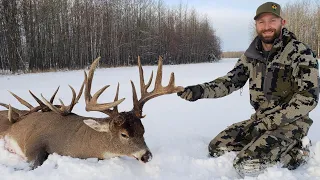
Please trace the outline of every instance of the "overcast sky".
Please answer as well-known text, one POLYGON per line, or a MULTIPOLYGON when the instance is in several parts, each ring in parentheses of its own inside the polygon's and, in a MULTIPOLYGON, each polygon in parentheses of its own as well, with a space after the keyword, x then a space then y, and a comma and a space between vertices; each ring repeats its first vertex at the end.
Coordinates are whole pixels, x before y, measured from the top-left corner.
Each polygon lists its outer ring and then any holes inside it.
MULTIPOLYGON (((250 34, 252 31, 250 27, 254 24, 253 17, 255 16, 256 8, 267 1, 263 0, 163 0, 167 5, 171 7, 176 7, 181 3, 187 6, 189 9, 194 8, 198 14, 202 16, 207 15, 207 16, 211 23, 213 28, 216 30, 217 34, 222 40, 222 47, 223 51, 242 51, 246 50, 250 43, 250 34)), ((295 0, 277 0, 276 2, 280 4, 281 6, 285 6, 288 2, 295 2, 295 0)))

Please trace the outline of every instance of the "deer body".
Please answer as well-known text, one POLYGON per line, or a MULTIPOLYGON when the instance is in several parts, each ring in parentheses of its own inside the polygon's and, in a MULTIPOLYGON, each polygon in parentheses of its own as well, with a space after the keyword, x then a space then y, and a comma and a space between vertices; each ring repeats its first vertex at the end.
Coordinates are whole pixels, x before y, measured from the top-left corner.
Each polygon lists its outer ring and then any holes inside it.
MULTIPOLYGON (((150 159, 142 159, 143 155, 148 156, 144 158, 151 158, 151 154, 144 140, 143 136, 144 130, 141 121, 134 120, 125 122, 119 126, 115 120, 98 118, 84 117, 75 114, 71 114, 63 118, 57 113, 51 111, 49 112, 36 112, 28 115, 21 120, 13 124, 5 131, 0 133, 6 137, 5 139, 7 144, 18 144, 20 149, 16 147, 7 147, 22 157, 24 157, 35 166, 41 165, 42 161, 41 156, 47 156, 48 154, 55 153, 62 155, 81 158, 96 158, 103 159, 126 155, 138 158, 142 161, 146 162, 150 159), (100 132, 95 130, 83 122, 83 120, 93 119, 97 121, 106 121, 114 126, 107 132, 100 132), (122 126, 126 126, 130 127, 127 132, 130 131, 135 131, 135 134, 131 134, 131 138, 129 139, 122 137, 119 131, 116 130, 122 126), (131 148, 120 148, 124 145, 131 148)), ((6 117, 5 121, 1 118, 1 123, 8 121, 6 117)), ((1 128, 4 124, 0 124, 1 128)))
POLYGON ((161 85, 162 73, 162 59, 159 59, 158 69, 155 84, 155 89, 151 92, 146 92, 152 81, 152 76, 147 84, 144 83, 143 72, 140 61, 138 59, 140 79, 141 98, 138 100, 134 85, 131 81, 132 86, 134 107, 130 112, 118 112, 117 105, 121 103, 125 98, 118 100, 119 84, 118 86, 114 102, 100 104, 96 102, 98 98, 108 86, 103 87, 91 97, 91 88, 94 71, 97 66, 99 58, 92 63, 88 76, 85 72, 85 80, 77 96, 73 88, 70 86, 73 96, 71 103, 68 107, 60 99, 61 105, 53 105, 54 98, 59 88, 55 92, 51 98, 50 102, 42 96, 43 102, 39 99, 30 91, 31 94, 39 104, 40 106, 34 107, 15 94, 11 93, 22 104, 29 108, 29 111, 16 109, 6 104, 0 103, 0 105, 5 107, 9 110, 0 111, 0 138, 4 138, 5 142, 5 147, 10 151, 17 154, 24 159, 31 163, 32 168, 39 166, 46 160, 49 154, 56 153, 62 155, 80 158, 94 158, 105 159, 120 156, 130 156, 135 158, 140 161, 145 163, 151 160, 152 155, 144 140, 144 128, 141 121, 143 105, 149 100, 160 95, 175 93, 184 88, 174 86, 174 76, 172 73, 169 84, 166 88, 161 85), (85 93, 86 111, 98 111, 106 114, 110 117, 104 118, 97 118, 80 116, 71 112, 73 107, 79 100, 85 85, 85 93))

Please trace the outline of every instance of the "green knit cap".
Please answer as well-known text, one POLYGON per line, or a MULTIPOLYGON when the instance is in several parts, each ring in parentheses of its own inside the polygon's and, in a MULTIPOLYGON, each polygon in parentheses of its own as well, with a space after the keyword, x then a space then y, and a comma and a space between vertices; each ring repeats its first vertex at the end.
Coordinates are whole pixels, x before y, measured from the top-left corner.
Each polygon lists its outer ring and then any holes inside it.
POLYGON ((255 21, 261 14, 266 13, 271 13, 281 18, 282 18, 281 15, 281 8, 279 4, 272 2, 267 2, 263 4, 258 7, 256 11, 256 16, 254 18, 255 21))

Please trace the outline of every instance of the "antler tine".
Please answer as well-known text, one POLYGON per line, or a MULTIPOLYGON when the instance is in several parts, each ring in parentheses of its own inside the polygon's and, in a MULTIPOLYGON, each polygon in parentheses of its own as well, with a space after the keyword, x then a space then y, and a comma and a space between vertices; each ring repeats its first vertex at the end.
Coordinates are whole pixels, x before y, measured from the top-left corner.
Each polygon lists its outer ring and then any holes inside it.
POLYGON ((161 84, 162 82, 162 73, 163 61, 160 55, 158 62, 158 65, 156 77, 154 90, 152 91, 155 91, 159 89, 163 88, 161 84))
POLYGON ((50 100, 50 103, 53 103, 55 97, 60 87, 59 85, 58 87, 52 96, 50 100))
POLYGON ((71 101, 70 105, 66 107, 66 105, 65 107, 61 99, 58 100, 60 101, 62 106, 61 105, 62 110, 67 112, 70 113, 71 113, 74 107, 78 102, 82 94, 84 87, 85 82, 84 80, 79 91, 78 95, 76 97, 76 93, 73 87, 69 85, 69 86, 72 91, 73 96, 71 101))
POLYGON ((61 102, 63 109, 64 107, 66 111, 70 113, 75 105, 76 104, 77 104, 82 94, 85 82, 85 80, 82 84, 82 85, 77 96, 76 97, 76 93, 73 87, 69 85, 70 89, 71 87, 72 93, 73 95, 72 100, 69 106, 65 107, 61 99, 60 102, 61 102))
MULTIPOLYGON (((142 114, 142 111, 140 112, 139 100, 138 99, 135 86, 133 82, 131 81, 130 81, 132 86, 133 98, 133 111, 135 112, 137 117, 139 117, 139 114, 142 114)), ((142 93, 142 90, 141 91, 142 93)))
POLYGON ((30 109, 33 109, 34 107, 26 101, 21 98, 15 94, 10 91, 9 91, 20 103, 30 109))
POLYGON ((19 110, 15 108, 10 105, 2 103, 0 103, 0 106, 2 106, 8 109, 9 109, 9 106, 11 106, 12 110, 14 110, 16 112, 20 111, 19 110))
POLYGON ((38 103, 40 106, 40 107, 44 108, 47 106, 37 97, 29 90, 29 92, 32 96, 38 103))
POLYGON ((0 106, 2 106, 8 109, 9 109, 9 105, 8 104, 0 103, 0 106))
POLYGON ((32 96, 38 103, 40 106, 38 106, 30 110, 30 112, 36 112, 40 110, 43 112, 51 111, 50 110, 50 108, 48 107, 37 97, 29 90, 29 92, 32 96))
POLYGON ((145 84, 144 79, 144 74, 143 69, 141 63, 140 56, 138 56, 138 63, 139 71, 140 83, 141 95, 145 95, 147 93, 147 89, 150 87, 153 77, 153 70, 151 74, 151 75, 147 84, 145 84))
MULTIPOLYGON (((66 111, 70 113, 72 110, 74 106, 77 102, 76 99, 77 99, 76 94, 76 93, 73 87, 69 85, 70 88, 72 92, 72 98, 71 102, 69 106, 64 106, 63 102, 62 104, 61 102, 62 108, 65 108, 66 111)), ((59 101, 62 102, 62 100, 59 101)))
POLYGON ((52 110, 53 111, 59 114, 63 115, 67 115, 68 114, 64 114, 64 112, 60 109, 55 106, 43 97, 42 93, 41 96, 46 106, 52 110))
POLYGON ((149 100, 156 97, 167 94, 175 93, 183 90, 183 87, 179 86, 175 86, 175 82, 174 73, 171 73, 170 79, 168 85, 164 87, 162 85, 162 75, 163 63, 163 59, 159 56, 157 73, 156 76, 154 89, 150 92, 147 91, 151 83, 153 75, 153 72, 147 85, 144 84, 143 75, 143 71, 140 60, 140 57, 138 57, 138 61, 140 80, 141 92, 141 96, 140 100, 138 100, 135 87, 133 82, 131 80, 133 95, 133 99, 134 105, 133 110, 135 113, 137 117, 141 118, 146 117, 142 115, 142 109, 144 104, 149 100))
POLYGON ((99 97, 109 86, 110 85, 107 85, 102 88, 98 91, 92 96, 91 95, 91 91, 92 83, 94 72, 97 66, 100 59, 100 57, 96 58, 98 59, 95 59, 91 66, 87 77, 86 71, 84 74, 85 74, 86 87, 85 85, 85 93, 86 110, 89 111, 98 111, 106 114, 110 116, 114 116, 114 115, 118 114, 118 112, 117 105, 118 105, 126 99, 124 98, 118 100, 118 98, 119 84, 118 86, 116 96, 114 102, 108 103, 103 103, 101 104, 97 103, 97 101, 99 97), (113 108, 113 110, 110 109, 113 108))
POLYGON ((9 103, 8 114, 8 120, 12 123, 14 123, 14 121, 12 117, 12 109, 10 104, 9 103))
POLYGON ((56 91, 52 97, 50 101, 50 102, 44 98, 42 94, 41 95, 41 96, 43 100, 45 105, 50 109, 55 112, 64 116, 69 114, 71 113, 73 108, 80 98, 83 90, 84 84, 85 83, 83 83, 81 88, 80 88, 78 96, 77 96, 75 91, 73 87, 69 85, 70 88, 72 92, 72 99, 70 105, 66 106, 65 105, 61 99, 59 99, 60 103, 61 103, 60 107, 55 106, 51 101, 53 101, 54 97, 57 92, 59 88, 56 91))
POLYGON ((13 110, 13 109, 9 103, 8 108, 8 119, 11 123, 15 123, 19 117, 19 114, 13 110))
MULTIPOLYGON (((118 82, 116 94, 114 100, 114 101, 118 101, 119 90, 119 86, 120 86, 118 82)), ((114 113, 118 114, 119 112, 118 113, 118 108, 116 105, 113 109, 113 113, 114 113)))
POLYGON ((85 83, 85 80, 84 80, 80 89, 78 95, 76 99, 75 104, 78 103, 79 100, 82 95, 85 83))
POLYGON ((103 92, 109 87, 111 86, 109 85, 107 85, 103 87, 99 90, 93 95, 91 101, 92 99, 92 101, 97 103, 98 99, 103 92))

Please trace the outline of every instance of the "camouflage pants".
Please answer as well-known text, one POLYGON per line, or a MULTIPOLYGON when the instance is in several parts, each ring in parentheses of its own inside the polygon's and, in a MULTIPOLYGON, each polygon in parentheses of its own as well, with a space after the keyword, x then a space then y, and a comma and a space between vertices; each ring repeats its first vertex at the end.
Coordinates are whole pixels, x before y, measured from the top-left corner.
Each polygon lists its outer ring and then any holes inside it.
POLYGON ((234 161, 234 166, 240 175, 245 176, 254 176, 262 172, 266 168, 271 166, 279 162, 286 168, 290 169, 294 169, 304 162, 304 157, 299 151, 301 148, 301 138, 307 135, 308 130, 312 123, 312 120, 308 119, 299 119, 293 123, 279 128, 275 130, 266 132, 257 137, 246 136, 247 131, 245 134, 241 133, 245 127, 253 122, 253 120, 248 120, 233 124, 216 136, 209 144, 209 154, 214 157, 217 157, 229 151, 239 151, 234 161), (243 138, 247 137, 247 139, 243 138))

